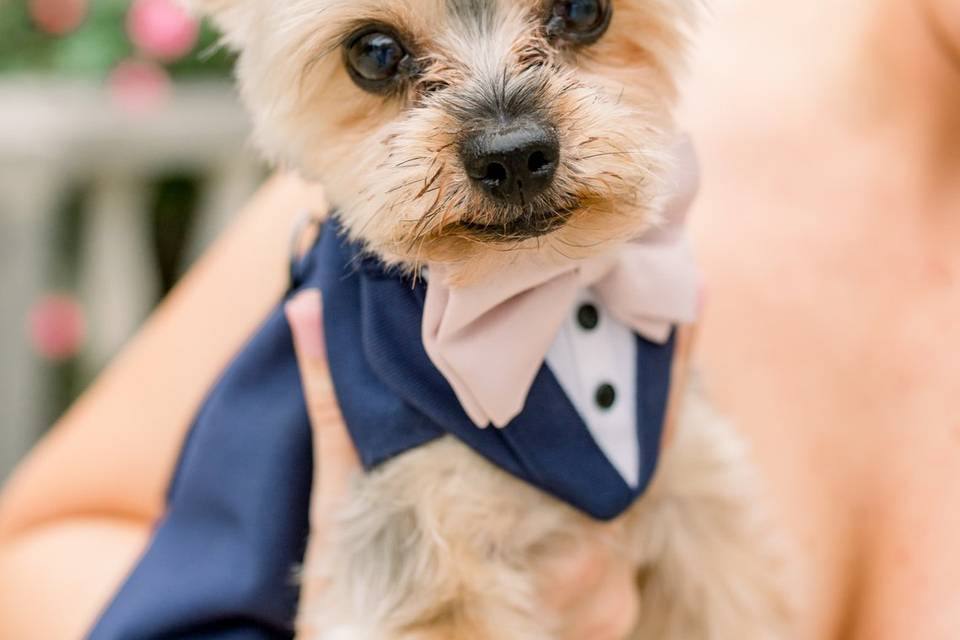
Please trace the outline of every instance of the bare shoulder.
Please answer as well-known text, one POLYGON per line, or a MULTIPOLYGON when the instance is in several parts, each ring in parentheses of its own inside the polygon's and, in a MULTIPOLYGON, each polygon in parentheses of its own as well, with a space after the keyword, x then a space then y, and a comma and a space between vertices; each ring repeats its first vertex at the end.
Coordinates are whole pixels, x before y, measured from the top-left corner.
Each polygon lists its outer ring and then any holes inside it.
POLYGON ((940 508, 960 495, 955 400, 960 392, 955 363, 960 356, 960 338, 942 320, 960 313, 954 280, 942 275, 960 272, 955 250, 936 252, 937 244, 907 241, 922 236, 915 210, 898 211, 889 191, 850 185, 888 185, 892 183, 889 155, 841 130, 822 98, 792 82, 814 77, 813 67, 797 73, 795 54, 819 55, 808 39, 830 37, 831 24, 844 18, 821 10, 815 28, 799 20, 790 26, 772 13, 815 11, 787 4, 744 0, 735 4, 765 13, 763 22, 747 13, 721 15, 723 33, 709 35, 694 67, 687 117, 704 164, 704 186, 690 223, 710 294, 695 357, 711 396, 749 441, 781 517, 799 542, 807 606, 802 637, 926 638, 955 637, 960 621, 947 600, 955 598, 960 559, 953 542, 960 533, 960 520, 952 510, 940 508))

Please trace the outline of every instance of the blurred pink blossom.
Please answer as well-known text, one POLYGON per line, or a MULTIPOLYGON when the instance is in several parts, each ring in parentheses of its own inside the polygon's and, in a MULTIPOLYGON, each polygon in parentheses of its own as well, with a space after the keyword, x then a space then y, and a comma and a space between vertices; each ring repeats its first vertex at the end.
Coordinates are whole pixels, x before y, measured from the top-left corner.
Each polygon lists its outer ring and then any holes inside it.
POLYGON ((132 42, 143 53, 164 62, 175 61, 190 52, 196 44, 199 33, 198 22, 173 0, 135 0, 127 15, 127 32, 132 42))
POLYGON ((65 35, 77 29, 84 21, 88 13, 88 0, 30 0, 28 5, 31 18, 39 29, 51 35, 65 35))
POLYGON ((30 344, 41 357, 55 361, 62 361, 74 356, 81 350, 85 335, 85 321, 83 311, 74 297, 66 293, 51 293, 40 298, 29 312, 27 320, 30 344))
POLYGON ((141 115, 149 113, 165 105, 169 98, 172 90, 172 82, 166 70, 158 64, 144 60, 126 59, 118 64, 109 76, 108 87, 112 100, 120 108, 131 115, 141 115))

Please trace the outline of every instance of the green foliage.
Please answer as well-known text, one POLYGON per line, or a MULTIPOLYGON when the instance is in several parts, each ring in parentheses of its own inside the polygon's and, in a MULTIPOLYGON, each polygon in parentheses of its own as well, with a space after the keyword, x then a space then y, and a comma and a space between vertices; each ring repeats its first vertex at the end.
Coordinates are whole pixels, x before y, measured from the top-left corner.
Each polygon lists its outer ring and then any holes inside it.
MULTIPOLYGON (((0 0, 0 73, 58 74, 82 77, 103 77, 122 59, 136 55, 135 48, 128 38, 125 23, 129 0, 91 0, 89 14, 83 25, 71 34, 61 37, 50 36, 37 29, 30 18, 26 0, 0 0)), ((218 34, 204 24, 197 48, 181 60, 166 66, 174 77, 209 76, 229 76, 233 57, 217 45, 218 34)))

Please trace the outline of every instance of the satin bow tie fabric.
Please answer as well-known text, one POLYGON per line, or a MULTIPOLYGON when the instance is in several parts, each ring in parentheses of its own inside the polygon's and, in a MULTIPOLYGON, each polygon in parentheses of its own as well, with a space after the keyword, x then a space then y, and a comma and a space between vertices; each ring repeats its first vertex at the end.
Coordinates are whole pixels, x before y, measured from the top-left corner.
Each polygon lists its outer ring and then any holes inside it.
POLYGON ((478 427, 503 427, 521 412, 531 385, 579 289, 589 286, 602 303, 619 321, 651 341, 664 344, 675 325, 693 322, 697 313, 699 280, 690 246, 683 232, 683 220, 698 188, 697 164, 689 138, 680 139, 674 150, 673 195, 656 226, 651 231, 625 244, 616 254, 585 261, 546 264, 527 253, 518 255, 498 273, 470 286, 451 287, 446 284, 447 267, 431 263, 421 338, 431 359, 452 386, 466 413, 478 427))

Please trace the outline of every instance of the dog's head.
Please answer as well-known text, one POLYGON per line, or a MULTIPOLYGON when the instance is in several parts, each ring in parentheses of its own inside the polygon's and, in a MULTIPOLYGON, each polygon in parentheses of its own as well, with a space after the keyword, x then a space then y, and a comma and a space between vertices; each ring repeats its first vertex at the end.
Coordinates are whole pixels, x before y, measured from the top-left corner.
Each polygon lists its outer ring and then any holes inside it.
POLYGON ((503 260, 504 249, 530 250, 557 257, 585 257, 648 226, 662 194, 661 180, 672 139, 672 108, 676 95, 675 78, 695 0, 192 0, 219 22, 229 42, 241 51, 237 72, 244 97, 253 114, 258 145, 273 159, 323 183, 349 234, 392 263, 414 265, 428 261, 449 262, 462 277, 503 260))

